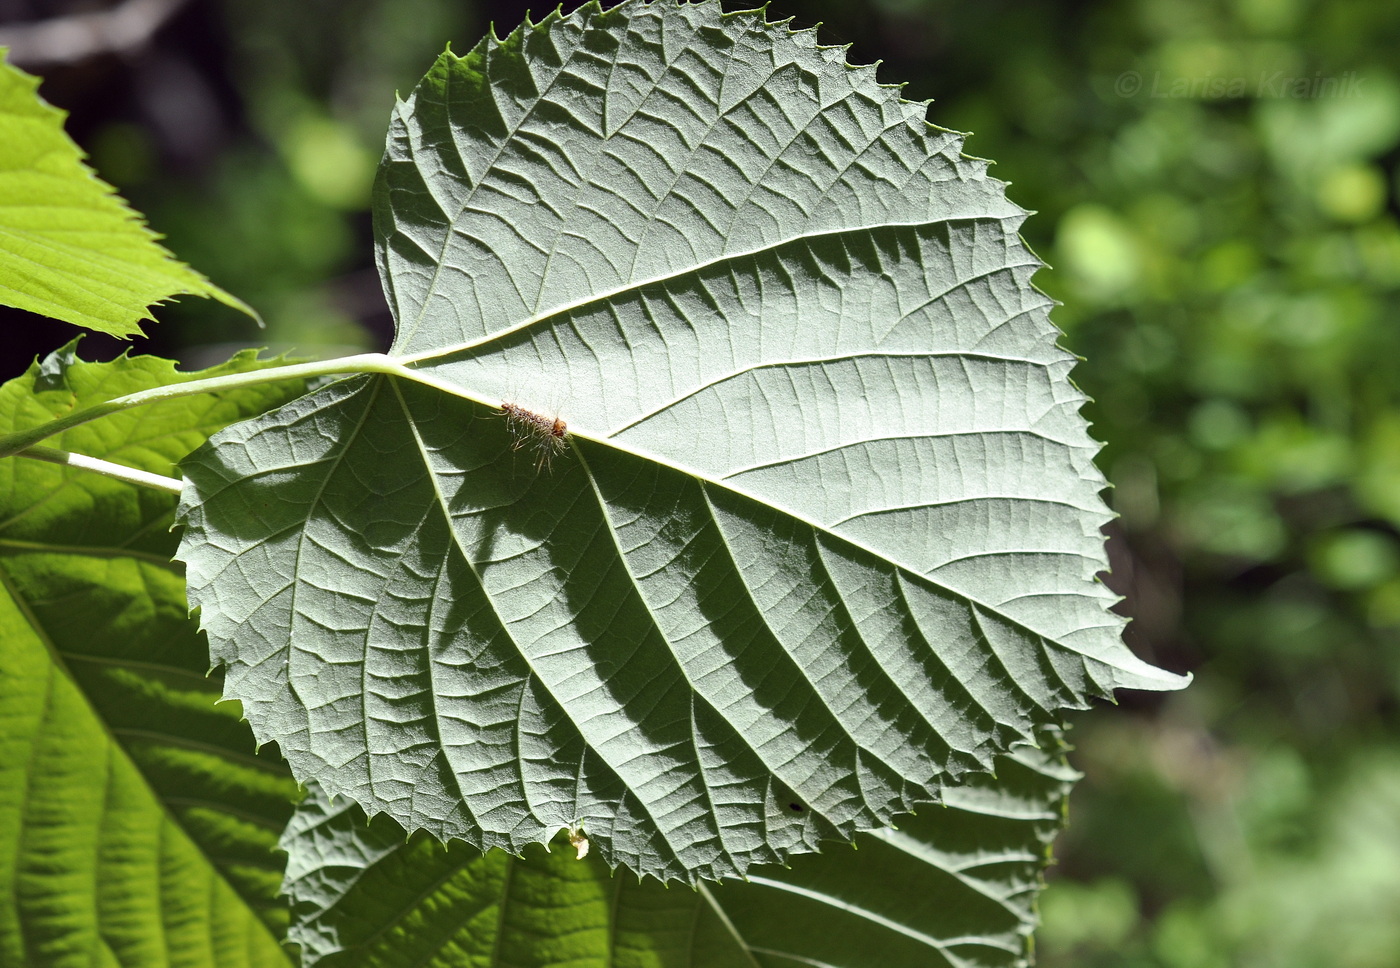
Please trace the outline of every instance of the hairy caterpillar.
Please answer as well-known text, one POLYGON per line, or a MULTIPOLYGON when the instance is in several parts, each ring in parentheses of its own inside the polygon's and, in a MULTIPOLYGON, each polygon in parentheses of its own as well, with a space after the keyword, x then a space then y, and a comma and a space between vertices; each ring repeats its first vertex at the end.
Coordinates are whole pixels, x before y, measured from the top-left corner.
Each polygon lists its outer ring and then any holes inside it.
POLYGON ((512 450, 520 450, 526 447, 532 448, 537 456, 537 471, 548 467, 555 456, 563 454, 567 447, 567 424, 563 419, 546 417, 509 402, 502 402, 500 410, 506 420, 508 428, 514 439, 512 450))

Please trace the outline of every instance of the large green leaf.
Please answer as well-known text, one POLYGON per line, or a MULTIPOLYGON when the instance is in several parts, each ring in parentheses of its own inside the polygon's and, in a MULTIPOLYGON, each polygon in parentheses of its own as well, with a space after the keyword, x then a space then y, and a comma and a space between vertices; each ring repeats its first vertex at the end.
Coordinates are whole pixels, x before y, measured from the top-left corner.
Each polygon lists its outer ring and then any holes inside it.
MULTIPOLYGON (((15 458, 0 461, 0 964, 20 966, 274 966, 290 964, 278 941, 287 916, 276 895, 282 866, 274 848, 296 786, 271 748, 259 754, 235 704, 214 705, 220 684, 206 677, 207 654, 184 602, 182 569, 172 562, 174 496, 51 463, 15 458)), ((284 385, 167 402, 71 429, 57 439, 60 446, 155 473, 170 474, 175 462, 215 429, 285 401, 296 388, 284 385)), ((170 362, 142 356, 97 365, 76 361, 70 346, 0 388, 0 433, 22 429, 124 393, 267 366, 247 354, 203 373, 180 373, 170 362)))
POLYGON ((823 855, 796 858, 791 869, 754 867, 749 880, 690 890, 612 872, 592 855, 580 862, 562 834, 549 852, 536 844, 519 859, 499 850, 483 855, 460 842, 446 849, 421 833, 405 841, 403 829, 383 815, 366 825, 363 813, 343 798, 332 806, 318 788, 298 809, 282 841, 289 854, 287 889, 294 908, 289 938, 302 946, 303 964, 347 968, 394 963, 421 966, 550 966, 562 963, 690 968, 820 965, 832 968, 1025 964, 1034 917, 1033 902, 1073 774, 1064 766, 1051 735, 1045 751, 1023 748, 999 761, 996 781, 982 774, 948 795, 948 808, 928 807, 901 822, 901 829, 861 834, 854 849, 830 845, 823 855))
POLYGON ((140 321, 151 318, 148 307, 178 294, 208 296, 255 316, 246 305, 170 255, 136 213, 83 163, 81 151, 63 131, 64 114, 37 96, 38 79, 4 62, 4 49, 0 47, 0 302, 121 337, 140 334, 140 321))
POLYGON ((1101 479, 1064 352, 1030 277, 1039 264, 1015 234, 1024 215, 953 134, 926 125, 924 111, 803 33, 714 4, 631 3, 558 15, 439 61, 395 114, 375 200, 381 270, 398 322, 393 354, 415 377, 356 376, 217 436, 185 463, 182 557, 212 650, 259 738, 278 740, 295 773, 416 830, 514 850, 581 826, 607 861, 664 878, 726 877, 889 822, 1072 708, 1119 687, 1175 688, 1184 682, 1132 657, 1103 586, 1101 479), (527 449, 533 438, 566 447, 546 473, 527 449), (539 416, 500 420, 503 401, 539 416))

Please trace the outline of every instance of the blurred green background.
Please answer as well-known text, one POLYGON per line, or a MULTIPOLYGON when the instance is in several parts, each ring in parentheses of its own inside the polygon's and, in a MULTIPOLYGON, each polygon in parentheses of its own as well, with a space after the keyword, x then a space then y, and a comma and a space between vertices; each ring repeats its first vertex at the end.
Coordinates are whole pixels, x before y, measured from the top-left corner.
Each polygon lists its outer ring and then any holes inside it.
MULTIPOLYGON (((1400 4, 1378 0, 1140 0, 1039 5, 908 0, 774 0, 770 15, 823 24, 827 43, 853 43, 853 61, 884 59, 883 80, 908 82, 907 96, 934 99, 931 121, 969 132, 968 152, 994 159, 1013 199, 1032 210, 1025 237, 1051 265, 1036 281, 1064 304, 1055 313, 1067 346, 1087 359, 1077 370, 1121 519, 1111 531, 1112 585, 1127 597, 1131 645, 1148 660, 1197 677, 1183 694, 1122 696, 1122 709, 1078 716, 1076 765, 1084 771, 1043 908, 1038 957, 1047 966, 1400 966, 1400 328, 1400 4)), ((495 20, 505 30, 520 20, 525 4, 404 0, 190 2, 180 5, 139 50, 29 64, 18 40, 14 59, 46 77, 45 96, 73 112, 71 129, 101 172, 147 214, 177 254, 262 310, 266 332, 210 302, 169 306, 140 348, 203 366, 246 344, 328 355, 387 345, 390 324, 372 264, 367 198, 395 89, 407 91, 448 39, 462 52, 495 20)), ((61 323, 4 319, 3 378, 72 335, 61 323)), ((18 23, 71 14, 78 4, 0 0, 0 35, 18 23)), ((117 344, 90 337, 85 355, 110 357, 117 344)))

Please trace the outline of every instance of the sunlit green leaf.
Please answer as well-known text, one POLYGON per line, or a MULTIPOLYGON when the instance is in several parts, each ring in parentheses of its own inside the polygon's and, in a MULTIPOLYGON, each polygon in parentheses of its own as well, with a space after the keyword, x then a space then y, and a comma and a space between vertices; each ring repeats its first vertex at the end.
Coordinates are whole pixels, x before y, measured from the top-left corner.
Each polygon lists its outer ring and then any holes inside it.
MULTIPOLYGON (((65 965, 273 966, 290 964, 278 940, 287 915, 276 895, 282 866, 274 846, 296 788, 274 750, 256 751, 236 704, 215 705, 220 683, 208 678, 205 646, 186 613, 181 567, 172 562, 174 496, 46 462, 15 458, 0 461, 0 899, 0 964, 37 968, 65 965)), ((300 387, 281 386, 231 392, 220 398, 189 397, 104 418, 53 438, 56 445, 159 474, 170 474, 177 460, 214 430, 284 401, 300 387)), ((0 433, 14 431, 128 392, 267 366, 248 353, 203 373, 180 373, 171 362, 142 356, 98 364, 78 362, 71 345, 0 388, 0 433)))
POLYGON ((63 130, 64 113, 46 103, 36 94, 39 80, 4 62, 4 50, 0 48, 0 302, 124 338, 141 333, 140 321, 150 319, 149 306, 181 294, 207 296, 255 316, 250 308, 171 256, 135 212, 84 164, 82 152, 63 130))

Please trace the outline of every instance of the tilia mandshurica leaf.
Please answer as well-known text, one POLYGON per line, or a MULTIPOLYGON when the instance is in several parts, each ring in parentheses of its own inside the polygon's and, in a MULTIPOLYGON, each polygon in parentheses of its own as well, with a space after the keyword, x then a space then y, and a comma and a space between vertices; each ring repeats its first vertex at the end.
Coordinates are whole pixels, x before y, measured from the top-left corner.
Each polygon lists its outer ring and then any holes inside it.
POLYGON ((1103 585, 1103 480, 1046 299, 1030 282, 1040 264, 1016 234, 1025 214, 952 133, 809 32, 716 5, 631 2, 549 15, 459 56, 446 52, 394 113, 374 200, 379 269, 397 324, 390 371, 348 378, 215 436, 184 463, 181 559, 215 659, 260 741, 277 740, 297 778, 436 838, 516 851, 580 830, 603 861, 663 880, 733 877, 889 823, 950 790, 1073 709, 1120 688, 1173 689, 1186 682, 1132 656, 1103 585), (513 410, 559 443, 549 466, 523 450, 513 410))

